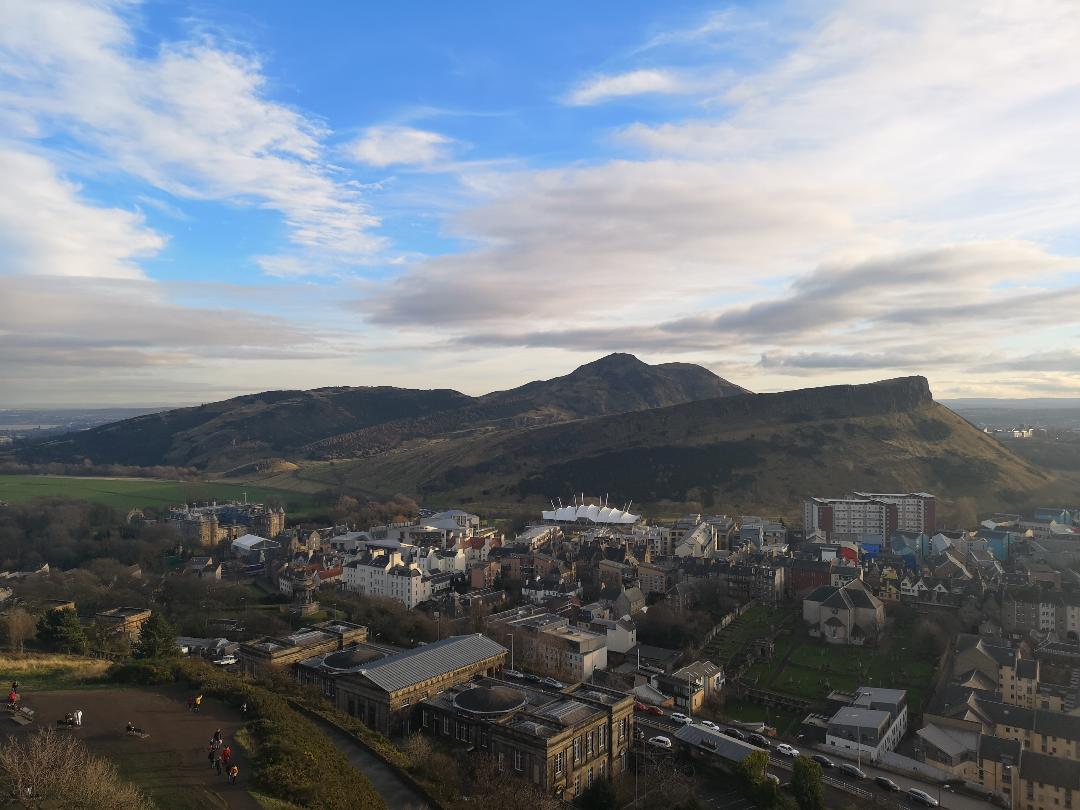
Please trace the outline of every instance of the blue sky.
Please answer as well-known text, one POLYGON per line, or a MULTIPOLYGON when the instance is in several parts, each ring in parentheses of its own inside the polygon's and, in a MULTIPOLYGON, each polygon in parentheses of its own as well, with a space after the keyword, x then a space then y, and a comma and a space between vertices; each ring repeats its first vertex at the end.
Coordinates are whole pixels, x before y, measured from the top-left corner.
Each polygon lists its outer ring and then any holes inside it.
POLYGON ((0 175, 0 380, 0 404, 179 404, 269 388, 381 384, 487 391, 561 373, 609 351, 632 351, 648 361, 696 361, 755 391, 923 374, 940 396, 1039 396, 1080 394, 1077 342, 1080 101, 1080 8, 1069 2, 967 3, 343 3, 0 2, 0 175))

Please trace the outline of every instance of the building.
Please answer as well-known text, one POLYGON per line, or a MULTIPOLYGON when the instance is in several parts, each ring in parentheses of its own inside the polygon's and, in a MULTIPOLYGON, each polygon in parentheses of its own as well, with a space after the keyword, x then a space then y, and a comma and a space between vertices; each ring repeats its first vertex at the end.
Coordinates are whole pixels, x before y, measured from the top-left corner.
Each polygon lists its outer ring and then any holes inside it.
POLYGON ((420 728, 446 742, 489 754, 501 768, 527 779, 541 790, 568 801, 580 795, 596 781, 626 772, 634 724, 633 697, 629 694, 584 683, 563 691, 544 690, 491 678, 479 678, 421 701, 420 728))
POLYGON ((925 492, 905 493, 882 493, 854 492, 848 496, 852 498, 879 501, 896 506, 896 515, 897 529, 904 532, 934 534, 936 530, 936 496, 925 492))
POLYGON ((1080 807, 1080 762, 1073 760, 1065 760, 1030 750, 1023 750, 1020 755, 1018 772, 1019 776, 1017 788, 1014 792, 1014 807, 1020 810, 1054 810, 1080 807))
POLYGON ((857 540, 864 537, 872 537, 883 542, 897 529, 897 505, 883 500, 860 498, 832 499, 815 497, 804 500, 803 511, 804 532, 808 536, 815 532, 822 533, 827 540, 857 540))
POLYGON ((633 616, 640 612, 645 608, 646 604, 645 596, 639 587, 632 587, 630 588, 623 588, 616 598, 612 602, 612 615, 620 618, 628 616, 633 616))
POLYGON ((126 606, 114 608, 99 612, 94 615, 94 620, 112 633, 125 636, 132 641, 137 640, 142 627, 151 616, 151 610, 126 606))
POLYGON ((855 579, 840 587, 826 586, 818 589, 803 599, 803 617, 811 636, 820 637, 831 643, 839 644, 860 645, 874 642, 882 633, 885 623, 885 608, 880 599, 870 593, 862 581, 855 579))
POLYGON ((908 708, 906 691, 874 687, 859 687, 853 695, 834 692, 827 697, 827 705, 835 707, 840 704, 828 722, 826 733, 826 745, 852 751, 876 761, 886 751, 894 751, 908 730, 908 708))
POLYGON ((420 570, 415 562, 403 563, 401 551, 397 550, 376 551, 369 549, 343 566, 342 580, 346 589, 364 595, 395 599, 410 609, 432 598, 432 579, 420 570))
POLYGON ((214 546, 223 541, 235 539, 249 533, 274 538, 285 530, 286 516, 283 508, 275 508, 260 504, 235 502, 221 503, 212 502, 203 506, 191 505, 170 509, 165 518, 165 522, 176 530, 183 541, 204 547, 214 546))
POLYGON ((608 649, 606 642, 606 630, 603 634, 571 626, 567 618, 549 612, 510 620, 504 626, 504 632, 512 636, 516 663, 523 664, 539 673, 574 682, 589 679, 595 670, 607 668, 608 649))
POLYGON ((603 618, 596 618, 587 623, 587 629, 598 634, 603 633, 606 638, 606 647, 609 652, 624 654, 637 644, 637 627, 633 621, 625 618, 616 620, 603 618))
POLYGON ((289 667, 307 658, 323 653, 342 650, 347 646, 368 640, 368 627, 343 621, 330 621, 305 628, 283 637, 265 637, 240 644, 238 651, 239 664, 243 673, 257 677, 268 674, 271 670, 289 667))
POLYGON ((561 506, 550 511, 542 511, 542 517, 544 521, 562 524, 572 523, 593 524, 633 527, 640 520, 640 516, 632 514, 627 511, 594 504, 582 504, 572 506, 561 506))
POLYGON ((233 555, 251 564, 265 562, 268 556, 281 548, 280 544, 275 541, 253 534, 245 534, 234 539, 231 545, 233 555))
POLYGON ((336 707, 384 735, 407 734, 418 729, 414 719, 415 709, 420 703, 479 676, 496 674, 506 663, 508 652, 503 646, 480 634, 451 637, 373 660, 336 680, 336 707))
POLYGON ((707 727, 696 725, 683 725, 672 735, 682 751, 699 760, 705 761, 712 765, 717 765, 731 773, 735 773, 735 768, 753 754, 764 750, 751 744, 712 730, 707 727))

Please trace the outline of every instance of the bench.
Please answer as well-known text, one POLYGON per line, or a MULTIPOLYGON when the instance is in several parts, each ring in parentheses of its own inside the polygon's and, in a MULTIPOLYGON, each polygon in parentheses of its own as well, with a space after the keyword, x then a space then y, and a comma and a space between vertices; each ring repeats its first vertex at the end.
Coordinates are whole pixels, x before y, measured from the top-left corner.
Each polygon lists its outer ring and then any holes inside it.
POLYGON ((12 720, 17 724, 24 726, 30 724, 33 720, 36 711, 24 705, 12 713, 12 720))

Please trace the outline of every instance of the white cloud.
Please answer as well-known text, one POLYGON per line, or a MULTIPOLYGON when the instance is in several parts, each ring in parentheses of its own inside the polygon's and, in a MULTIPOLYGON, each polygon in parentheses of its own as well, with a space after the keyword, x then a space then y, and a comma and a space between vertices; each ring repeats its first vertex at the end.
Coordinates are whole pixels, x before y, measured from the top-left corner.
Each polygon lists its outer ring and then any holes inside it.
POLYGON ((146 226, 138 214, 118 209, 93 206, 82 199, 78 186, 60 177, 51 162, 40 156, 0 146, 0 249, 3 255, 3 272, 8 274, 126 278, 142 278, 139 260, 157 253, 164 245, 165 239, 146 226))
POLYGON ((687 92, 687 83, 671 71, 659 69, 640 69, 619 74, 599 75, 582 82, 565 96, 564 103, 573 106, 586 106, 598 104, 615 99, 633 96, 657 94, 673 94, 687 92))
POLYGON ((366 129, 362 136, 346 146, 347 153, 353 160, 379 168, 393 165, 427 165, 447 158, 453 140, 438 133, 404 126, 381 125, 366 129))
POLYGON ((133 8, 125 2, 86 4, 58 0, 46 3, 0 5, 0 75, 4 81, 0 110, 18 112, 22 119, 32 116, 40 134, 74 131, 84 148, 97 147, 96 159, 127 172, 179 197, 220 200, 278 211, 284 222, 294 262, 313 256, 322 264, 363 262, 381 250, 384 242, 371 231, 379 224, 353 187, 338 181, 323 159, 322 139, 329 133, 321 122, 266 97, 266 79, 258 60, 207 38, 165 44, 151 52, 137 50, 128 14, 133 8))

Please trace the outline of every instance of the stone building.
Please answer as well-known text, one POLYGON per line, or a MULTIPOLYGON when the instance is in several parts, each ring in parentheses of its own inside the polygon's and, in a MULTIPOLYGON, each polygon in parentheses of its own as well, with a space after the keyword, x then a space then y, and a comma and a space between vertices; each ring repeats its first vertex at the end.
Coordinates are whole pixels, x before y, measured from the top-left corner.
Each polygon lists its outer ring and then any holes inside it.
POLYGON ((336 700, 338 709, 361 720, 364 724, 386 735, 406 735, 415 729, 413 717, 415 708, 420 702, 480 675, 493 675, 504 667, 509 653, 505 648, 480 634, 452 637, 376 659, 336 680, 336 700))
POLYGON ((826 586, 817 589, 803 600, 803 619, 807 624, 810 635, 823 638, 830 643, 839 644, 860 645, 872 642, 880 636, 885 624, 885 614, 884 603, 868 591, 862 580, 855 579, 840 587, 826 586))
POLYGON ((587 684, 560 691, 536 688, 489 678, 480 678, 421 702, 420 726, 423 731, 446 741, 491 755, 499 766, 522 776, 542 790, 569 801, 590 787, 594 781, 626 771, 634 724, 633 698, 630 694, 587 684))
POLYGON ((339 650, 356 643, 366 641, 368 634, 368 627, 344 621, 328 621, 298 631, 283 637, 265 637, 240 644, 238 654, 241 671, 246 674, 258 677, 267 674, 270 670, 286 668, 314 655, 339 650))

